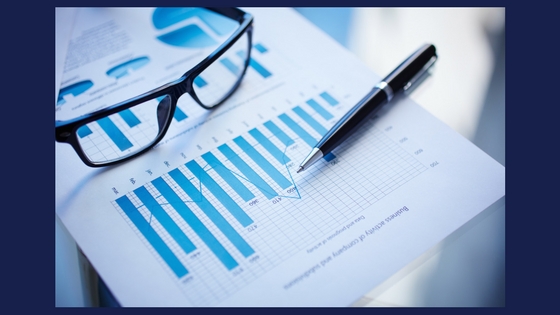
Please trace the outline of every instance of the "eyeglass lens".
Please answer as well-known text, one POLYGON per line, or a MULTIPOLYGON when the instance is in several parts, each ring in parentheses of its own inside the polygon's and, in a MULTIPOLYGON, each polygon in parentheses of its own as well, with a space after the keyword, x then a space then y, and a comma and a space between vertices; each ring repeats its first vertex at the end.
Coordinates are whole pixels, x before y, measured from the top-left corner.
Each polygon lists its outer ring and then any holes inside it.
MULTIPOLYGON (((103 164, 119 160, 136 154, 153 144, 165 128, 165 123, 170 122, 171 102, 171 96, 167 95, 147 101, 120 112, 89 123, 79 128, 76 132, 77 143, 88 160, 94 164, 103 164)), ((239 27, 239 23, 224 16, 202 8, 158 8, 153 12, 152 21, 155 28, 161 30, 157 39, 166 44, 185 50, 185 55, 192 55, 195 49, 214 49, 232 35, 239 27), (184 23, 192 20, 193 16, 201 20, 202 24, 184 23), (200 25, 206 25, 209 29, 203 29, 200 25)), ((200 102, 207 107, 213 107, 229 96, 242 77, 248 56, 249 42, 249 35, 245 33, 217 60, 211 64, 194 79, 193 88, 200 102)), ((188 117, 179 106, 183 104, 193 104, 182 99, 175 111, 174 119, 180 121, 188 117)))
POLYGON ((248 50, 249 40, 246 32, 240 39, 218 59, 196 77, 193 87, 196 95, 205 106, 212 107, 216 105, 222 100, 230 94, 232 90, 241 79, 243 74, 245 64, 248 58, 248 50))
POLYGON ((168 121, 171 110, 171 97, 167 95, 159 98, 149 100, 138 105, 120 112, 87 124, 79 128, 76 135, 80 146, 86 157, 94 164, 100 164, 122 159, 135 154, 154 143, 168 121))

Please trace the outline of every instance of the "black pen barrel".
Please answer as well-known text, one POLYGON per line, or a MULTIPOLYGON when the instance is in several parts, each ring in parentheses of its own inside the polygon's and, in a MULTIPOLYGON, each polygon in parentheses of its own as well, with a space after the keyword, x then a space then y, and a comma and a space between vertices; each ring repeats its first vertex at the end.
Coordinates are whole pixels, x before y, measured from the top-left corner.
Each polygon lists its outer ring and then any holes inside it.
POLYGON ((409 87, 434 63, 437 58, 435 46, 430 44, 426 44, 421 47, 403 62, 363 98, 330 129, 316 145, 301 164, 298 173, 305 169, 330 152, 346 140, 349 136, 355 132, 376 113, 389 101, 393 98, 395 94, 402 91, 405 86, 409 87))
POLYGON ((418 73, 420 72, 425 65, 429 62, 432 57, 436 56, 436 49, 434 45, 430 44, 425 44, 404 61, 393 71, 385 77, 384 81, 390 86, 394 93, 398 92, 401 89, 418 73))
POLYGON ((343 116, 323 137, 318 143, 316 147, 320 149, 324 155, 328 153, 343 142, 358 129, 387 102, 387 97, 385 93, 378 88, 374 88, 350 111, 343 116))

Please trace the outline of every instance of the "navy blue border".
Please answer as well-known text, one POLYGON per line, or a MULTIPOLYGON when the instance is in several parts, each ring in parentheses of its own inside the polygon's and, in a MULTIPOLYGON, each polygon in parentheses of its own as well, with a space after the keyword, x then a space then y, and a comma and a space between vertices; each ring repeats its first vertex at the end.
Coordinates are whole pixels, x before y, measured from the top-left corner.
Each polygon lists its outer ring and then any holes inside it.
MULTIPOLYGON (((542 64, 555 58, 557 52, 551 44, 558 36, 554 30, 558 28, 556 10, 547 3, 528 2, 488 1, 453 2, 447 1, 423 1, 421 6, 493 6, 506 7, 506 152, 507 224, 506 232, 507 276, 506 309, 522 310, 526 306, 532 310, 553 301, 551 294, 537 280, 549 278, 541 273, 557 269, 545 255, 556 252, 558 245, 551 246, 546 242, 558 240, 555 228, 546 226, 547 221, 554 224, 553 216, 557 208, 556 204, 547 202, 546 197, 558 195, 555 174, 557 124, 554 110, 558 103, 555 99, 556 77, 539 73, 539 69, 554 69, 542 64), (548 170, 538 170, 538 165, 544 165, 548 170), (539 174, 546 174, 550 181, 546 182, 545 177, 539 174), (530 189, 539 188, 536 193, 530 189)), ((58 1, 53 4, 30 4, 18 10, 25 13, 23 22, 9 13, 4 21, 4 69, 6 92, 4 111, 5 135, 9 142, 4 148, 4 165, 8 172, 5 182, 10 186, 5 212, 9 212, 4 231, 12 233, 10 237, 5 237, 5 276, 10 284, 10 297, 8 304, 27 307, 54 307, 54 198, 55 194, 53 121, 47 118, 52 115, 54 55, 54 6, 76 6, 78 1, 58 1), (28 121, 18 123, 22 118, 28 121), (32 106, 31 110, 21 110, 32 106)), ((354 1, 338 2, 300 1, 266 2, 266 6, 418 6, 418 1, 354 1)), ((79 1, 80 6, 90 5, 97 6, 107 5, 142 6, 154 5, 156 1, 79 1)), ((263 1, 237 1, 235 6, 264 6, 263 1)), ((200 4, 224 6, 232 2, 210 0, 200 4)), ((178 1, 158 1, 156 5, 185 5, 178 1)), ((553 279, 549 279, 552 288, 557 287, 553 279)))

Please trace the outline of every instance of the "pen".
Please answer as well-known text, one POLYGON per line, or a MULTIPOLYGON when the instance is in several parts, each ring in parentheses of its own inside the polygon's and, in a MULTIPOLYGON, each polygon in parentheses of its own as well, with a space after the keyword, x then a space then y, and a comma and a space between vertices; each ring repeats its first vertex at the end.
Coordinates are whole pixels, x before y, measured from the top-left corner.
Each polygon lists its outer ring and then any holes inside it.
POLYGON ((362 126, 369 118, 393 98, 395 94, 409 89, 433 64, 437 58, 435 46, 427 44, 421 47, 416 51, 380 82, 363 98, 331 128, 315 146, 301 164, 297 171, 298 173, 308 168, 339 145, 362 126))

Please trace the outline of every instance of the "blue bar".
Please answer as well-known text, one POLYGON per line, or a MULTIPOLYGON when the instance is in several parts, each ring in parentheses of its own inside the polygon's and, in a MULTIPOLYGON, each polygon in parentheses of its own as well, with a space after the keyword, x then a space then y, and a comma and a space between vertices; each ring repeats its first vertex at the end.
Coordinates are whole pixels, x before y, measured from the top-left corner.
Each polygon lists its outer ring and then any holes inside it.
POLYGON ((119 112, 119 114, 127 124, 131 128, 139 124, 140 124, 140 120, 134 114, 130 109, 126 109, 126 110, 119 112))
POLYGON ((194 83, 197 87, 201 88, 207 85, 207 83, 202 77, 198 76, 194 79, 194 83))
POLYGON ((255 128, 249 131, 249 133, 279 162, 283 165, 290 161, 290 158, 288 157, 280 150, 265 136, 257 129, 255 128))
POLYGON ((241 183, 241 181, 228 169, 211 153, 209 152, 202 155, 202 158, 227 182, 245 202, 249 201, 255 197, 253 193, 241 183))
POLYGON ((309 99, 306 103, 309 105, 319 114, 326 120, 328 120, 334 117, 332 114, 331 114, 326 110, 318 103, 313 99, 309 99))
POLYGON ((292 183, 285 177, 269 162, 252 146, 243 138, 240 136, 234 139, 234 142, 256 163, 282 188, 284 189, 292 186, 292 183))
POLYGON ((112 121, 108 116, 103 118, 96 121, 100 126, 111 139, 117 146, 121 151, 131 148, 133 145, 112 121))
MULTIPOLYGON (((266 78, 272 75, 271 73, 260 64, 252 58, 250 58, 249 66, 253 68, 255 70, 264 78, 266 78)), ((244 61, 246 56, 244 51, 242 50, 237 52, 237 55, 241 57, 244 61)))
POLYGON ((294 143, 294 141, 275 124, 271 121, 264 122, 264 126, 276 136, 284 145, 288 146, 294 143))
POLYGON ((332 153, 331 152, 329 153, 323 157, 327 162, 329 162, 336 158, 336 156, 332 153))
POLYGON ((175 110, 174 117, 177 121, 181 121, 189 117, 180 109, 180 108, 176 106, 175 110))
POLYGON ((193 160, 185 164, 190 171, 201 181, 204 185, 225 207, 243 227, 247 227, 253 223, 253 221, 239 206, 199 165, 193 160))
POLYGON ((152 181, 152 183, 162 195, 174 208, 208 247, 225 266, 229 271, 239 265, 230 254, 200 220, 187 206, 181 199, 169 186, 161 177, 152 181))
POLYGON ((236 76, 238 76, 240 73, 238 68, 232 61, 227 58, 224 58, 219 61, 228 69, 228 70, 236 76))
POLYGON ((117 199, 116 201, 123 211, 138 229, 156 251, 179 278, 189 273, 188 270, 183 266, 179 260, 155 231, 126 196, 124 196, 117 199))
POLYGON ((235 165, 247 178, 250 182, 258 188, 267 198, 267 199, 271 199, 278 195, 257 173, 249 166, 228 146, 225 144, 218 147, 221 153, 225 155, 229 161, 235 165))
POLYGON ((302 139, 310 146, 313 147, 317 144, 317 140, 314 138, 302 128, 286 114, 280 114, 279 118, 302 139))
POLYGON ((328 130, 324 127, 311 116, 300 107, 298 106, 297 106, 293 108, 293 111, 299 116, 316 131, 321 135, 327 134, 328 130))
POLYGON ((334 106, 338 104, 338 101, 334 99, 331 95, 326 92, 324 92, 319 95, 332 106, 334 106))
POLYGON ((270 72, 259 63, 252 58, 251 57, 249 65, 255 70, 264 78, 266 78, 272 75, 270 72))
POLYGON ((255 252, 251 247, 223 217, 195 186, 189 181, 179 169, 174 169, 168 173, 175 181, 190 197, 218 228, 246 258, 255 252))
POLYGON ((86 125, 85 125, 81 127, 77 130, 78 137, 83 138, 91 134, 92 134, 92 132, 90 128, 86 125))
POLYGON ((161 206, 157 201, 148 191, 143 185, 133 191, 148 209, 152 213, 171 236, 178 244, 187 254, 191 252, 196 249, 195 245, 190 241, 184 233, 179 227, 161 206))
POLYGON ((262 44, 258 43, 254 45, 254 48, 260 52, 260 53, 264 53, 268 51, 262 44))

